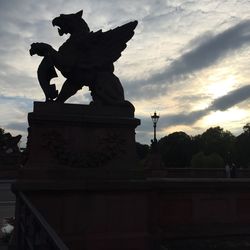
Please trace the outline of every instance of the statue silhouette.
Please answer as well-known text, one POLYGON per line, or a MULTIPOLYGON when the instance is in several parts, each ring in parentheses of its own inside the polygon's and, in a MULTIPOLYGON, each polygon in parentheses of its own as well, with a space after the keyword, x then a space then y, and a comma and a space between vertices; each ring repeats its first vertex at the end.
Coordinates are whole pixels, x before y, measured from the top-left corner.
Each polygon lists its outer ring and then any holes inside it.
POLYGON ((84 86, 89 86, 94 103, 109 105, 121 105, 129 103, 124 98, 124 93, 123 88, 118 77, 114 75, 114 67, 113 63, 121 57, 121 53, 126 47, 126 43, 133 37, 135 28, 138 22, 134 21, 105 32, 101 30, 94 32, 90 31, 88 25, 82 18, 82 10, 74 14, 62 14, 54 19, 51 24, 58 27, 59 35, 70 34, 70 36, 57 51, 48 44, 44 43, 32 43, 30 51, 30 56, 35 54, 44 57, 38 69, 38 80, 45 94, 46 101, 54 101, 64 103, 67 99, 73 95, 84 86), (55 68, 59 70, 66 79, 59 94, 55 86, 50 84, 50 80, 57 76, 55 68))

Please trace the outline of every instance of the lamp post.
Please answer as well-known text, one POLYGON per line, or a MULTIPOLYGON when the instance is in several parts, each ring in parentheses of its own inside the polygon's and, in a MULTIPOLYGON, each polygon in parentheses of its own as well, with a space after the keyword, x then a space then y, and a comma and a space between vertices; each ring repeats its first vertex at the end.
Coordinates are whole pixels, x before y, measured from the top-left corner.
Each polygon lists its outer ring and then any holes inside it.
POLYGON ((156 143, 157 142, 156 135, 156 127, 158 120, 160 117, 160 116, 156 114, 156 112, 153 113, 155 114, 151 116, 152 121, 153 121, 154 135, 153 143, 156 143))

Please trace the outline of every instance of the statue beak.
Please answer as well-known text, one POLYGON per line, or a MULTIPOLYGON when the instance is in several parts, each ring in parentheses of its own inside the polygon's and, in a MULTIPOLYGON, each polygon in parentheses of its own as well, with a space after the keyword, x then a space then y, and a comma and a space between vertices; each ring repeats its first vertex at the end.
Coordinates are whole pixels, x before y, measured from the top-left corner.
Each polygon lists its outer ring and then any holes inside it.
POLYGON ((64 31, 61 29, 60 24, 60 18, 58 17, 54 18, 52 21, 52 25, 54 26, 58 26, 58 32, 60 36, 64 35, 64 31))
POLYGON ((56 18, 52 20, 52 25, 55 26, 56 24, 56 18))
POLYGON ((54 26, 58 26, 59 24, 59 22, 60 18, 58 17, 54 18, 52 21, 52 25, 54 26))

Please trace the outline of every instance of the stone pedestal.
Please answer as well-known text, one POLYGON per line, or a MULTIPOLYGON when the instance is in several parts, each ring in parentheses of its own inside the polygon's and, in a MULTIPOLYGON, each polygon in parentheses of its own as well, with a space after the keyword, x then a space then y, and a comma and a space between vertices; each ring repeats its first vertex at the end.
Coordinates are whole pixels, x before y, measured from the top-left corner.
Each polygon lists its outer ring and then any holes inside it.
POLYGON ((140 124, 140 120, 134 118, 134 107, 130 104, 118 107, 111 107, 48 103, 35 102, 33 112, 28 114, 29 127, 27 160, 13 187, 17 197, 19 192, 23 192, 32 204, 37 208, 48 223, 58 234, 69 248, 73 250, 88 249, 86 250, 108 249, 112 250, 119 249, 149 250, 149 242, 147 200, 147 195, 144 189, 134 187, 135 183, 137 165, 135 143, 135 128, 140 124))
POLYGON ((29 126, 28 145, 28 154, 27 161, 20 175, 28 177, 30 172, 34 178, 54 178, 59 174, 61 179, 65 174, 65 178, 69 178, 70 174, 74 178, 78 178, 94 176, 104 176, 106 173, 129 170, 134 168, 136 164, 135 137, 135 127, 140 124, 140 120, 134 118, 134 107, 130 104, 123 106, 113 107, 107 106, 85 105, 48 103, 35 102, 33 112, 28 115, 29 126))

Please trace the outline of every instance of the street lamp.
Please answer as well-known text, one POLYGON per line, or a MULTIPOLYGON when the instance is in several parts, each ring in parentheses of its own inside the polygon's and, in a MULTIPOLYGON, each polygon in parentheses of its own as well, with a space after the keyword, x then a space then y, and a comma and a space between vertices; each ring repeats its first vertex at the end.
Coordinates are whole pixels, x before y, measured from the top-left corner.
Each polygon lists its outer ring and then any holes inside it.
POLYGON ((156 135, 156 127, 158 120, 160 117, 160 116, 156 114, 156 112, 153 113, 155 114, 151 116, 151 118, 153 122, 154 134, 154 138, 153 142, 156 143, 157 142, 156 135))

